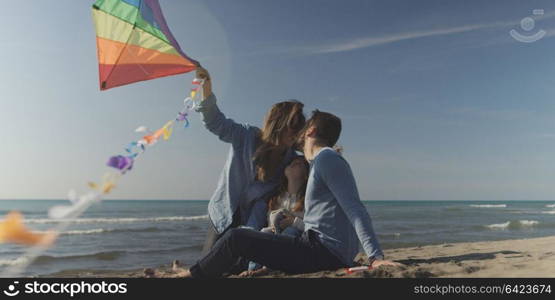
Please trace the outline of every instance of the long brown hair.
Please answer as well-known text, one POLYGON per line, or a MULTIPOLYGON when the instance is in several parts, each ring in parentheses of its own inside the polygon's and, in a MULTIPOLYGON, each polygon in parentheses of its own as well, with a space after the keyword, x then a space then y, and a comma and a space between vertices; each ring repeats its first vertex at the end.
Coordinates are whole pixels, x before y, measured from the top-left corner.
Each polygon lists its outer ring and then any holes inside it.
POLYGON ((260 142, 254 155, 253 159, 256 166, 256 176, 258 180, 263 181, 268 180, 274 176, 282 161, 283 156, 287 150, 282 143, 283 135, 291 128, 296 135, 304 126, 305 122, 305 118, 302 111, 304 106, 301 102, 294 100, 290 100, 274 104, 265 116, 263 128, 260 133, 260 142))
MULTIPOLYGON (((296 194, 297 198, 293 211, 300 212, 304 210, 304 203, 307 185, 308 181, 309 165, 307 161, 304 158, 303 161, 306 173, 306 177, 303 182, 298 193, 296 194)), ((268 209, 269 211, 278 209, 278 198, 285 193, 288 189, 288 180, 286 176, 284 176, 280 184, 276 189, 274 195, 269 198, 268 203, 268 209)), ((292 163, 296 159, 302 158, 300 156, 292 160, 292 163)))

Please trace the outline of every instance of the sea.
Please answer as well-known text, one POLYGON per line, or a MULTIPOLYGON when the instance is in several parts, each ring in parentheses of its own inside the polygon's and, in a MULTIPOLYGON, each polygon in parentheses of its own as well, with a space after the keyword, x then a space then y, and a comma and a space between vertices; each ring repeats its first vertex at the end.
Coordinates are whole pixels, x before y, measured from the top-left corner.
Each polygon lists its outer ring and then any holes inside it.
MULTIPOLYGON (((102 202, 93 206, 81 217, 72 221, 70 226, 62 232, 55 245, 39 256, 21 275, 26 276, 42 276, 55 273, 88 270, 130 270, 168 265, 176 258, 188 266, 199 259, 209 223, 207 212, 208 201, 128 200, 102 202)), ((518 239, 551 236, 555 235, 555 201, 363 201, 372 219, 375 232, 384 249, 464 242, 518 239)), ((24 215, 26 226, 33 230, 43 232, 55 226, 57 221, 48 218, 47 210, 54 205, 67 204, 67 200, 1 200, 0 205, 0 216, 16 209, 24 215)), ((28 248, 11 244, 0 244, 0 274, 11 267, 26 263, 25 254, 28 248)))

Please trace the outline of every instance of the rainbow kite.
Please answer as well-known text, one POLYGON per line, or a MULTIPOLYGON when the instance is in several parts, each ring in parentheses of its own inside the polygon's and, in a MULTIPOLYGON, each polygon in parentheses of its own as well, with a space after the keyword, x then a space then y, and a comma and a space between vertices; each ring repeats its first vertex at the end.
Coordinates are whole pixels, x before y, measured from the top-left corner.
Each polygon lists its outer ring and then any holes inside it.
POLYGON ((96 28, 99 71, 100 89, 104 90, 135 82, 153 79, 161 77, 189 72, 196 69, 198 62, 190 58, 183 52, 167 26, 159 4, 157 0, 98 0, 93 5, 93 16, 96 28))

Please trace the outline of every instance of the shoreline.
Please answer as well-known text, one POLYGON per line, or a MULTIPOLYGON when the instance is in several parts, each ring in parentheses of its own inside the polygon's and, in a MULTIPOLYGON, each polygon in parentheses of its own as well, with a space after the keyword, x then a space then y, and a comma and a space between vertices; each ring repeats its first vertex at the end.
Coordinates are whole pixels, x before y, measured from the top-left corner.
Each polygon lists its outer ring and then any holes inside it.
MULTIPOLYGON (((395 267, 385 266, 369 271, 365 271, 347 274, 344 269, 303 274, 291 275, 280 272, 273 272, 260 278, 421 278, 456 277, 477 278, 481 277, 492 278, 500 278, 555 277, 555 236, 548 237, 494 241, 454 243, 391 249, 384 250, 386 258, 404 264, 402 267, 395 267)), ((143 267, 131 270, 68 270, 36 277, 42 278, 144 278, 143 269, 151 266, 141 266, 143 267)), ((154 268, 160 275, 172 275, 171 266, 167 265, 154 268)), ((364 255, 359 254, 357 261, 362 259, 364 255)), ((188 267, 191 262, 184 262, 188 267)), ((233 278, 237 276, 229 276, 233 278)))

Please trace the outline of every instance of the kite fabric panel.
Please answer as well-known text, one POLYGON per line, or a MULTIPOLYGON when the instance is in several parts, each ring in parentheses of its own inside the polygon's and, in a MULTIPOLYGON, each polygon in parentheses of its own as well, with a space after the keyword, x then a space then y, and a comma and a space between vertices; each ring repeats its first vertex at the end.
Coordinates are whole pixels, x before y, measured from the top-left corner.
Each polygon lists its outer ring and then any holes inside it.
POLYGON ((157 0, 98 0, 93 5, 92 13, 95 24, 98 56, 100 89, 103 90, 140 81, 189 72, 195 70, 198 62, 188 57, 182 50, 169 29, 157 0))

